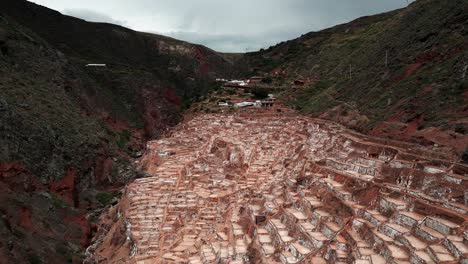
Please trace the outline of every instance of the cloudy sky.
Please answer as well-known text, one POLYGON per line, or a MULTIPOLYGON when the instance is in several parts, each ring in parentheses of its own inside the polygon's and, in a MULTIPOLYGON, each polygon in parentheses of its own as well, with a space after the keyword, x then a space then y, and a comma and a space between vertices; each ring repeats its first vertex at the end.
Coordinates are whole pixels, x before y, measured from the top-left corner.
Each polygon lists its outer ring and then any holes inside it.
POLYGON ((215 50, 225 52, 241 52, 257 50, 268 47, 282 41, 294 38, 311 31, 315 31, 346 22, 362 16, 380 13, 407 6, 408 0, 97 0, 31 0, 31 1, 59 11, 65 14, 96 22, 107 22, 131 28, 135 30, 162 34, 191 42, 205 45, 215 50))

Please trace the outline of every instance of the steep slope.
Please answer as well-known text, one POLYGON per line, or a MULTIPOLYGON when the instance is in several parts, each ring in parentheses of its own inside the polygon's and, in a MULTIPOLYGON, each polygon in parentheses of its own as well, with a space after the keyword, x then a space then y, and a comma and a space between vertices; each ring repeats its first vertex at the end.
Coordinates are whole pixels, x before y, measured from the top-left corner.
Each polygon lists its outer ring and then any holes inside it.
POLYGON ((146 139, 159 136, 170 126, 178 122, 183 107, 210 89, 210 79, 228 71, 232 65, 215 52, 204 47, 160 36, 137 32, 114 25, 85 22, 25 1, 0 1, 0 215, 0 263, 52 263, 79 262, 93 232, 93 222, 102 207, 113 202, 123 184, 139 175, 130 162, 130 156, 139 155, 146 139), (107 63, 107 68, 84 67, 89 63, 107 63))
MULTIPOLYGON (((187 100, 202 93, 206 85, 206 77, 228 72, 230 64, 226 60, 215 52, 202 46, 196 45, 157 35, 137 32, 118 26, 102 23, 91 23, 72 17, 64 16, 57 12, 25 1, 2 1, 1 6, 3 13, 29 29, 51 45, 65 54, 72 65, 84 69, 84 65, 90 63, 104 63, 109 66, 106 71, 86 70, 86 75, 75 77, 80 80, 87 79, 97 83, 86 84, 87 92, 86 103, 95 111, 96 107, 104 112, 110 112, 111 116, 137 125, 144 122, 149 136, 157 135, 158 125, 158 119, 172 119, 165 112, 158 113, 158 118, 149 116, 151 111, 159 111, 146 109, 141 96, 149 92, 155 97, 162 97, 177 107, 182 103, 178 98, 187 100), (161 94, 153 94, 157 90, 161 94), (148 117, 142 120, 140 116, 148 117)), ((77 92, 82 95, 82 90, 77 92)))
POLYGON ((351 22, 318 32, 308 33, 297 39, 281 43, 266 50, 247 54, 242 63, 246 65, 244 70, 250 74, 264 74, 272 76, 278 85, 288 85, 295 80, 306 80, 305 88, 285 92, 291 104, 305 112, 339 121, 351 127, 379 135, 385 135, 406 140, 417 140, 421 143, 447 145, 457 148, 457 152, 462 152, 468 143, 467 135, 468 125, 466 117, 468 113, 467 80, 468 42, 466 26, 468 22, 468 2, 463 0, 448 1, 438 0, 418 0, 407 8, 379 15, 361 18, 351 22))

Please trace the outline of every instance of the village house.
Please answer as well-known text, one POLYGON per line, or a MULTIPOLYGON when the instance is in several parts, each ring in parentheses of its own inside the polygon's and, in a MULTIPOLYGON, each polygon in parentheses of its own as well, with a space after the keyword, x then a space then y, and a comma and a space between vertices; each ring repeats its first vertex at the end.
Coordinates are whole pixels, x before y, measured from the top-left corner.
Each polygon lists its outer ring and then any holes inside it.
POLYGON ((262 82, 264 78, 263 77, 255 76, 250 78, 249 78, 248 82, 251 83, 260 83, 262 82))
POLYGON ((87 64, 84 66, 89 67, 107 67, 107 65, 105 64, 87 64))

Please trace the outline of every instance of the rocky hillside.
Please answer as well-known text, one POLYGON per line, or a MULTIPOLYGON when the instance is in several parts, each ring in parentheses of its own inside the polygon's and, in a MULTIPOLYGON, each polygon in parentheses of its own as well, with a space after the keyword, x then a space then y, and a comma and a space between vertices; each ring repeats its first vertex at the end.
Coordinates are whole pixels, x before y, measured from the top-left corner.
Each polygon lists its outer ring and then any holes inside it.
POLYGON ((2 263, 50 263, 79 262, 93 232, 93 222, 102 207, 114 201, 121 186, 139 175, 131 166, 131 157, 139 155, 146 139, 159 136, 170 126, 178 122, 181 111, 195 98, 205 93, 212 85, 209 80, 219 75, 225 76, 232 64, 208 48, 160 36, 137 32, 115 25, 85 22, 22 0, 0 1, 0 216, 0 258, 2 263), (106 68, 84 67, 88 63, 106 63, 106 68))
POLYGON ((271 76, 278 85, 289 85, 293 80, 302 80, 306 82, 304 88, 287 90, 285 94, 290 104, 306 113, 338 121, 359 130, 378 135, 384 135, 399 139, 415 141, 420 143, 453 146, 461 154, 468 145, 468 71, 468 2, 464 0, 445 1, 441 0, 418 0, 406 8, 375 16, 360 18, 351 22, 318 32, 312 32, 293 40, 281 43, 268 49, 246 54, 243 61, 247 75, 262 74, 271 76))

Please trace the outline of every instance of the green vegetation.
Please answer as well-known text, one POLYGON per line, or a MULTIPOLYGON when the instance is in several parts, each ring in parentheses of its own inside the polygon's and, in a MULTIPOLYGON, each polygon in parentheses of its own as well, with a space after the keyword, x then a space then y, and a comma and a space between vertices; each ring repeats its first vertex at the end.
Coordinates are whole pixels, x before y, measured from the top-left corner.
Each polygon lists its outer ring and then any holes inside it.
POLYGON ((72 248, 70 248, 60 244, 56 246, 56 250, 58 254, 60 254, 67 263, 81 263, 84 261, 85 257, 83 253, 75 250, 80 247, 74 244, 72 248))
POLYGON ((270 77, 267 77, 263 78, 262 82, 267 84, 271 84, 273 81, 274 80, 270 77))
POLYGON ((468 149, 465 149, 465 150, 462 155, 461 157, 461 161, 466 164, 468 164, 468 149))
POLYGON ((263 99, 268 97, 269 91, 268 89, 260 88, 253 88, 251 91, 252 94, 254 99, 263 99))
POLYGON ((41 264, 43 263, 40 257, 36 255, 32 254, 31 254, 29 255, 28 256, 28 262, 31 264, 41 264))
POLYGON ((314 84, 307 87, 301 92, 300 96, 298 96, 293 104, 296 108, 309 113, 316 113, 322 111, 326 108, 333 106, 331 105, 336 105, 336 103, 330 94, 333 88, 330 81, 319 81, 314 84))
POLYGON ((116 141, 117 146, 118 146, 122 149, 124 149, 127 145, 130 140, 131 134, 131 132, 127 130, 123 130, 119 132, 118 131, 115 135, 116 141))
POLYGON ((186 98, 186 100, 184 97, 184 100, 182 104, 181 109, 183 111, 188 109, 192 106, 193 102, 193 99, 186 98))
POLYGON ((120 194, 117 192, 101 192, 96 195, 96 198, 99 202, 101 204, 104 206, 106 206, 110 204, 114 199, 119 198, 120 194))
POLYGON ((329 111, 338 105, 347 110, 336 114, 354 119, 349 114, 351 110, 368 118, 369 122, 361 122, 365 129, 370 129, 391 118, 401 122, 409 122, 423 116, 424 122, 419 128, 435 126, 445 130, 453 130, 464 131, 468 130, 466 124, 461 128, 457 120, 463 118, 464 108, 466 104, 464 100, 468 85, 466 80, 461 77, 466 65, 466 32, 463 22, 467 20, 468 2, 461 0, 448 1, 438 0, 422 0, 411 4, 408 8, 374 16, 366 17, 319 32, 310 33, 292 41, 284 42, 258 53, 248 53, 245 58, 251 69, 250 74, 269 74, 276 66, 287 70, 285 75, 281 75, 283 84, 288 84, 300 77, 301 79, 320 80, 295 93, 286 92, 292 106, 306 113, 320 114, 329 111))
POLYGON ((16 237, 20 239, 24 239, 26 236, 24 232, 18 227, 16 228, 14 228, 13 231, 13 235, 16 237))
POLYGON ((52 205, 53 203, 54 208, 65 208, 71 206, 60 197, 56 194, 52 192, 50 193, 49 193, 52 200, 52 205))
POLYGON ((228 95, 235 95, 236 93, 237 92, 233 89, 227 89, 226 91, 228 95))

